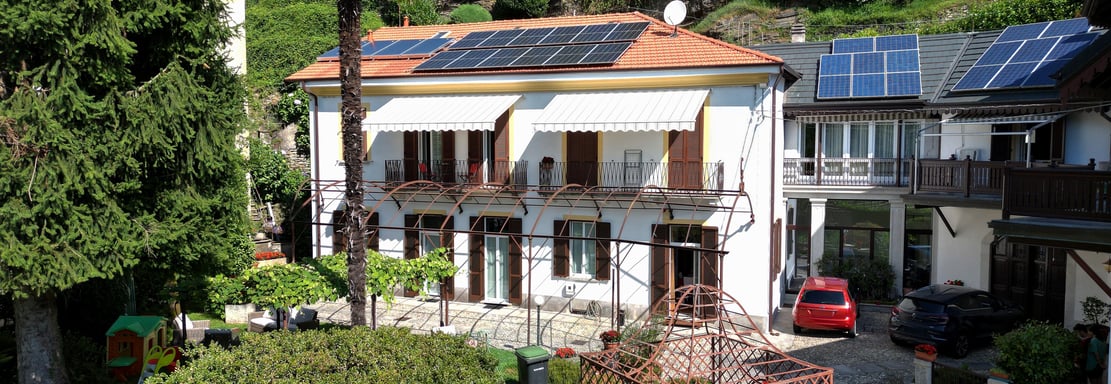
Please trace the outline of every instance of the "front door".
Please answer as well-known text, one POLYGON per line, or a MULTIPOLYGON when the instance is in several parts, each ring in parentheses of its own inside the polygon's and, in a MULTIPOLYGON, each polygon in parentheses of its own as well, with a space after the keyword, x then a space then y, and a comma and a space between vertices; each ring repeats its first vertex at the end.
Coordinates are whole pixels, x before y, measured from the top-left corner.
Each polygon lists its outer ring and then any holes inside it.
POLYGON ((662 246, 653 246, 651 265, 652 272, 651 291, 653 304, 666 303, 660 308, 700 318, 709 318, 716 312, 708 296, 686 298, 682 304, 678 302, 679 298, 672 295, 674 291, 687 285, 698 284, 719 288, 718 273, 718 254, 700 249, 717 249, 717 228, 688 225, 654 225, 652 242, 662 246))
POLYGON ((1066 257, 1064 249, 1016 243, 1008 243, 1004 241, 998 247, 994 247, 991 268, 991 291, 998 296, 1008 299, 1024 308, 1029 319, 1044 320, 1054 323, 1063 322, 1064 310, 1066 257))

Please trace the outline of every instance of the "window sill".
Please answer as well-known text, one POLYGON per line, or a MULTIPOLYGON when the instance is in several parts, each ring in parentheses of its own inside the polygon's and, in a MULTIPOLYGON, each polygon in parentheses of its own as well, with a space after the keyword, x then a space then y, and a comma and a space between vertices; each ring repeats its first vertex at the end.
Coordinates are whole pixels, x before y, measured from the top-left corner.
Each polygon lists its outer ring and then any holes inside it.
POLYGON ((511 304, 507 301, 503 300, 483 300, 479 302, 482 304, 489 305, 503 306, 507 306, 511 304))
POLYGON ((593 276, 587 275, 572 275, 568 277, 555 277, 554 279, 565 281, 578 282, 588 283, 592 283, 601 282, 593 276))

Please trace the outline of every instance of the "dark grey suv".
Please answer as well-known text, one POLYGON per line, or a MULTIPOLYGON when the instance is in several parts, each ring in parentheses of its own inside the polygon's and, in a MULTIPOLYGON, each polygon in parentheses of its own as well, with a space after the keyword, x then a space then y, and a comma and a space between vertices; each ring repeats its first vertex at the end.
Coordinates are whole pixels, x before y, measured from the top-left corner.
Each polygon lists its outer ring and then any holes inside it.
POLYGON ((990 342, 993 335, 1005 333, 1017 326, 1024 318, 1022 308, 981 290, 959 286, 938 284, 921 288, 905 295, 897 305, 892 307, 889 323, 889 334, 892 341, 899 344, 910 343, 924 343, 938 346, 954 357, 961 358, 967 355, 973 343, 982 342, 990 342))

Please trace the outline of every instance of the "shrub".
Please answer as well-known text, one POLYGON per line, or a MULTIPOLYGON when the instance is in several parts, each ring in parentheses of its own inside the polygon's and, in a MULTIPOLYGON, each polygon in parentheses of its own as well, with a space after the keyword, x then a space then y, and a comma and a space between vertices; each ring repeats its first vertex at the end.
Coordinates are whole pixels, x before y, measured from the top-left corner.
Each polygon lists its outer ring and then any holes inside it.
POLYGON ((494 372, 497 361, 484 351, 465 345, 465 338, 440 334, 426 335, 413 335, 408 328, 384 327, 374 331, 364 326, 348 329, 335 329, 294 332, 272 332, 260 334, 244 334, 241 338, 241 345, 232 349, 224 349, 218 346, 200 347, 188 352, 190 359, 172 375, 161 374, 146 380, 151 384, 186 383, 232 383, 253 384, 260 383, 469 383, 492 384, 499 382, 494 372))
POLYGON ((377 10, 384 24, 388 26, 400 26, 402 23, 403 16, 409 16, 411 25, 431 25, 443 23, 436 9, 436 2, 433 0, 373 0, 373 3, 377 10))
POLYGON ((496 0, 492 9, 492 13, 498 20, 509 19, 536 18, 544 16, 548 8, 548 0, 496 0))
POLYGON ((1076 337, 1060 326, 1038 321, 1030 321, 1013 331, 995 338, 995 343, 999 353, 995 364, 1007 372, 1017 384, 1046 384, 1066 382, 1072 374, 1078 341, 1076 337))
POLYGON ((476 4, 464 4, 459 6, 451 12, 450 17, 452 23, 467 23, 491 21, 492 17, 489 11, 476 4))
POLYGON ((220 316, 224 316, 224 304, 242 304, 251 302, 247 295, 247 289, 243 280, 238 278, 225 276, 221 274, 207 279, 207 286, 204 290, 207 294, 207 300, 205 308, 205 312, 220 316))
POLYGON ((580 363, 577 359, 567 358, 558 358, 549 360, 549 382, 552 384, 579 384, 581 379, 580 363))
POLYGON ((1095 297, 1088 296, 1081 303, 1084 318, 1083 322, 1086 324, 1107 324, 1109 315, 1111 315, 1111 305, 1095 297))
POLYGON ((252 139, 249 146, 250 152, 250 158, 247 163, 248 169, 258 192, 263 201, 269 202, 290 203, 294 201, 298 188, 306 180, 306 176, 290 167, 285 157, 281 154, 260 141, 252 139))
POLYGON ((894 282, 895 276, 890 265, 884 260, 869 260, 861 258, 850 257, 842 259, 835 256, 821 258, 819 265, 819 270, 823 276, 832 276, 848 279, 859 295, 858 299, 885 300, 889 299, 894 282))

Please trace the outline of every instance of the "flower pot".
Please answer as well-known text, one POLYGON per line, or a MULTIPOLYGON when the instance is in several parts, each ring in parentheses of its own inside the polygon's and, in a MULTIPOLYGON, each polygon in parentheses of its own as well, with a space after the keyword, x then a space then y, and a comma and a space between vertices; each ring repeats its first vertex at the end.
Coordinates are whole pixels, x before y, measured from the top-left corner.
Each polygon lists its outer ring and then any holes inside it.
POLYGON ((931 362, 935 361, 937 357, 937 353, 930 354, 930 353, 915 351, 915 358, 918 359, 931 362))
POLYGON ((619 342, 603 342, 605 351, 606 350, 617 350, 620 344, 619 342))

